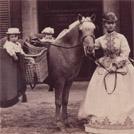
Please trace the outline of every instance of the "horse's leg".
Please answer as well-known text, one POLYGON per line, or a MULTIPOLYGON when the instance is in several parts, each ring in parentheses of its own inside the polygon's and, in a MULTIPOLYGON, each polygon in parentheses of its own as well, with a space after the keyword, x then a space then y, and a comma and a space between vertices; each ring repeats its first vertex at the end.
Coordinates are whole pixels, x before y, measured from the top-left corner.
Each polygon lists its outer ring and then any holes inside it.
POLYGON ((57 125, 59 125, 59 122, 61 122, 61 114, 60 114, 62 102, 62 97, 64 85, 64 83, 62 80, 59 85, 58 83, 59 86, 55 88, 55 101, 56 109, 55 116, 57 125))
POLYGON ((55 97, 56 111, 56 116, 55 114, 56 118, 56 124, 58 129, 60 129, 60 131, 64 132, 63 133, 68 131, 65 129, 65 126, 61 119, 61 114, 60 113, 62 102, 62 97, 63 93, 64 85, 60 86, 59 88, 55 88, 55 97))
POLYGON ((69 92, 72 85, 72 81, 69 81, 68 83, 67 81, 64 87, 62 99, 62 119, 65 125, 68 125, 68 117, 67 108, 69 96, 69 92))

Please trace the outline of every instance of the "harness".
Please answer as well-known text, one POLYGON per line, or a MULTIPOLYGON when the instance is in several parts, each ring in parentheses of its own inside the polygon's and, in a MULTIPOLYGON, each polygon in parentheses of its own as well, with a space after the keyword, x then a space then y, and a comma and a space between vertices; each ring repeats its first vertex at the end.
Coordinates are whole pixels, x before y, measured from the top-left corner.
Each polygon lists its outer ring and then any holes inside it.
POLYGON ((82 44, 83 43, 85 39, 89 36, 93 38, 94 44, 95 42, 95 36, 91 34, 92 35, 88 34, 84 36, 83 36, 81 40, 82 40, 82 44))
MULTIPOLYGON (((66 49, 71 49, 79 47, 83 47, 82 46, 78 44, 79 45, 69 46, 70 47, 66 46, 62 46, 52 43, 50 43, 50 46, 53 46, 66 49)), ((88 34, 86 35, 81 38, 81 42, 83 45, 84 40, 89 36, 94 39, 93 40, 95 43, 95 36, 93 35, 88 34)), ((42 44, 44 44, 40 41, 38 41, 42 44)))

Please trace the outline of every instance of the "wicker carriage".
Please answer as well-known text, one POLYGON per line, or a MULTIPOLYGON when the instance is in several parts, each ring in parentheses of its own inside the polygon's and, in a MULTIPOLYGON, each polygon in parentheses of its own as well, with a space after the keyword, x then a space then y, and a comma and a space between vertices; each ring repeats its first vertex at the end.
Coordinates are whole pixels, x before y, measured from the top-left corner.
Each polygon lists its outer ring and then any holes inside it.
POLYGON ((22 73, 23 73, 27 84, 30 84, 33 89, 37 83, 41 83, 45 80, 48 75, 47 57, 47 48, 43 47, 36 47, 32 45, 27 42, 26 42, 25 46, 28 50, 28 53, 25 55, 19 55, 21 70, 22 68, 22 73))

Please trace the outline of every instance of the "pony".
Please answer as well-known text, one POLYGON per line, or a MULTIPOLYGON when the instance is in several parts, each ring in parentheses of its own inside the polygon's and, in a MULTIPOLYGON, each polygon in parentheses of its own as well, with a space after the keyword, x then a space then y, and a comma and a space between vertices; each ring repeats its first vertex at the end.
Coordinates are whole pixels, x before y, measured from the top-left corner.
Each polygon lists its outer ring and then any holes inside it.
POLYGON ((77 20, 70 25, 69 24, 69 28, 63 31, 57 37, 53 43, 50 47, 48 51, 48 68, 50 83, 53 87, 55 90, 55 103, 56 107, 55 116, 57 126, 60 128, 69 124, 68 121, 67 104, 68 106, 69 93, 71 86, 75 78, 78 76, 84 54, 85 52, 86 56, 88 52, 93 50, 94 42, 94 34, 95 26, 92 20, 93 20, 94 16, 88 17, 84 17, 80 15, 78 15, 78 20, 77 20))

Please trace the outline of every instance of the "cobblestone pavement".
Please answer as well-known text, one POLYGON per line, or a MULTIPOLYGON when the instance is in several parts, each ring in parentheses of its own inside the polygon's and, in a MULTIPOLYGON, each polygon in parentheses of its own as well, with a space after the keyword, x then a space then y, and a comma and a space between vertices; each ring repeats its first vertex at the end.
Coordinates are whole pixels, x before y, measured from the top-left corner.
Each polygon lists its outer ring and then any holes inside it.
POLYGON ((81 102, 84 96, 86 89, 88 85, 88 82, 74 82, 74 83, 71 89, 69 101, 68 110, 69 116, 69 120, 72 125, 72 127, 67 129, 67 132, 65 133, 62 132, 57 129, 54 120, 55 105, 54 100, 54 92, 48 92, 48 86, 44 84, 37 85, 37 87, 33 90, 32 90, 28 87, 27 95, 28 97, 28 101, 27 103, 23 103, 19 102, 19 103, 13 106, 8 108, 4 108, 0 109, 0 116, 1 120, 0 124, 1 126, 0 130, 0 134, 85 134, 83 125, 77 120, 77 113, 81 102))

